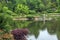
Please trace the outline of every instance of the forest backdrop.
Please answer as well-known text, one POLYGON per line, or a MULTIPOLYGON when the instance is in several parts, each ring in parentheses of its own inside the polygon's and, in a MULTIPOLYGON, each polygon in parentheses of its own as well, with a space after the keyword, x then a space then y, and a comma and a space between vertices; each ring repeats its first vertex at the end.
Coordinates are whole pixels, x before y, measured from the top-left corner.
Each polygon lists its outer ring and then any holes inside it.
MULTIPOLYGON (((60 13, 60 0, 0 0, 0 29, 2 29, 6 31, 7 33, 10 29, 21 26, 22 25, 24 24, 22 22, 20 26, 19 24, 21 23, 17 23, 17 22, 12 20, 12 18, 16 17, 17 16, 21 16, 34 15, 39 15, 45 13, 60 13), (18 26, 17 27, 17 25, 18 25, 18 26)), ((29 22, 25 23, 26 25, 30 23, 27 23, 29 22)))

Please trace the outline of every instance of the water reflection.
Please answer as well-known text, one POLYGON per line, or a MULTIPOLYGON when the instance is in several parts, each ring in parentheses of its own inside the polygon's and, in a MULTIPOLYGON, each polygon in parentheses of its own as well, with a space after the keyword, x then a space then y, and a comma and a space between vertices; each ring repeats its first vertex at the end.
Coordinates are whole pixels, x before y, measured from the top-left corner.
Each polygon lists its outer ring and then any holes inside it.
POLYGON ((42 29, 39 33, 39 35, 37 39, 38 40, 57 40, 57 38, 56 34, 52 35, 49 34, 47 30, 47 29, 43 30, 42 32, 42 29))
POLYGON ((19 23, 17 24, 19 24, 18 28, 21 27, 26 27, 30 30, 31 34, 29 34, 28 39, 29 40, 60 40, 60 20, 56 21, 52 20, 54 21, 46 21, 45 25, 42 21, 18 21, 19 23))
POLYGON ((30 39, 31 40, 60 40, 60 34, 59 36, 60 32, 60 25, 59 21, 56 21, 46 22, 46 24, 42 24, 44 23, 39 21, 35 21, 31 23, 28 25, 28 27, 31 32, 31 34, 29 36, 28 40, 30 39))
POLYGON ((28 35, 30 36, 26 39, 31 40, 36 40, 36 39, 34 35, 28 35))
POLYGON ((57 37, 57 35, 56 34, 52 35, 49 34, 47 30, 47 29, 43 30, 40 30, 37 38, 36 39, 34 35, 30 35, 28 39, 29 40, 58 40, 57 37))

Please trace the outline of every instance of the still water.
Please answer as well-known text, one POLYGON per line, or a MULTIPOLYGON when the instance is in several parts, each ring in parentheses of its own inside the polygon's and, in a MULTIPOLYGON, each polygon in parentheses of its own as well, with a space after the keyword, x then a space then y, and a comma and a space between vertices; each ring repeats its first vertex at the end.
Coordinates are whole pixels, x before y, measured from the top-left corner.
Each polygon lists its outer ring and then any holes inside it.
MULTIPOLYGON (((30 33, 27 38, 28 40, 60 40, 60 20, 56 21, 53 20, 52 21, 46 21, 45 23, 41 21, 21 21, 18 23, 20 26, 17 27, 27 27, 30 30, 30 33)), ((16 24, 17 24, 17 23, 16 24)))
POLYGON ((37 21, 31 21, 33 22, 29 21, 31 22, 28 24, 28 29, 29 29, 31 33, 28 35, 27 39, 30 40, 60 40, 60 25, 59 21, 48 21, 44 24, 43 22, 37 21))
POLYGON ((29 35, 29 36, 28 40, 58 40, 57 37, 57 35, 56 34, 50 35, 47 31, 47 29, 39 31, 38 37, 36 39, 34 35, 29 35))

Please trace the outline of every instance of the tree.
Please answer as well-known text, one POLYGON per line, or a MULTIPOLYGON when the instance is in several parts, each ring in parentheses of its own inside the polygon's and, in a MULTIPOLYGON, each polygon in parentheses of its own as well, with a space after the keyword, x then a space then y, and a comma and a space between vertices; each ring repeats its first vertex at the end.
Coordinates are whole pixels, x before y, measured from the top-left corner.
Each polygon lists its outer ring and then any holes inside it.
POLYGON ((21 4, 18 4, 16 8, 15 7, 15 12, 18 14, 28 14, 29 12, 29 7, 25 5, 21 4))

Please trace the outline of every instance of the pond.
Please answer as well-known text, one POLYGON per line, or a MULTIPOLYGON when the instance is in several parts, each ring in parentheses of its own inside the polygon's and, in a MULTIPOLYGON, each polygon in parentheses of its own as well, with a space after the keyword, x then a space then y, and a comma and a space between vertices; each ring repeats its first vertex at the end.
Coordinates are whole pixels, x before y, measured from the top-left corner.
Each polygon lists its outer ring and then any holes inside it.
POLYGON ((59 21, 46 21, 44 25, 44 22, 40 21, 26 21, 27 25, 27 27, 30 31, 30 33, 27 38, 29 40, 60 40, 60 25, 59 21), (28 22, 30 23, 27 23, 28 22))
MULTIPOLYGON (((17 26, 18 23, 18 28, 21 27, 19 28, 24 27, 25 27, 29 29, 30 31, 30 33, 27 37, 28 40, 60 40, 60 20, 54 20, 50 21, 45 21, 45 23, 42 21, 14 21, 17 23, 13 25, 16 26, 17 26)), ((14 28, 15 28, 15 27, 14 26, 14 28)))
POLYGON ((29 35, 29 36, 28 40, 58 40, 57 35, 56 34, 50 35, 47 30, 48 29, 43 30, 39 31, 38 37, 36 39, 34 33, 33 35, 29 35))

